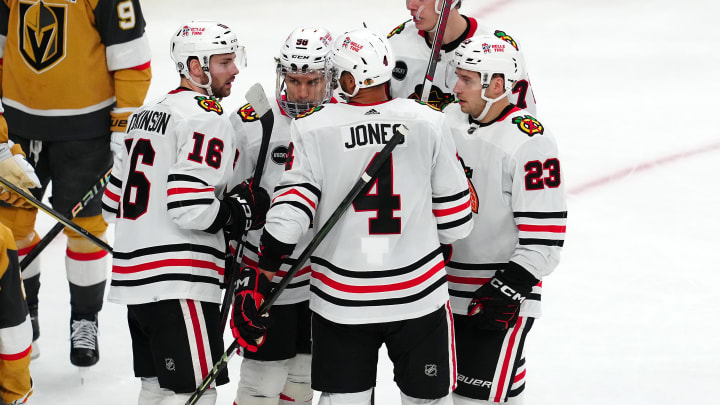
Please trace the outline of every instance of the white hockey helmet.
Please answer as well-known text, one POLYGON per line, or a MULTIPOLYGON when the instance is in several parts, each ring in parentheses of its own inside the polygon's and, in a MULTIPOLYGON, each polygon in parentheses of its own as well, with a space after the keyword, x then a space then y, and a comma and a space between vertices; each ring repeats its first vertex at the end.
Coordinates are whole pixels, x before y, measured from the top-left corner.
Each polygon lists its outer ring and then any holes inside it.
POLYGON ((388 82, 391 78, 392 72, 395 65, 395 58, 387 39, 367 29, 363 28, 345 33, 334 40, 327 58, 328 70, 333 70, 333 80, 336 81, 345 70, 353 75, 355 82, 355 89, 353 93, 349 94, 340 89, 341 93, 348 97, 354 97, 360 89, 372 87, 388 82))
POLYGON ((246 67, 245 48, 239 45, 237 37, 228 26, 215 21, 205 20, 195 20, 181 26, 172 37, 170 51, 177 71, 188 79, 194 84, 205 89, 212 95, 210 84, 212 80, 209 69, 211 55, 236 52, 237 58, 235 63, 239 67, 246 67), (189 73, 189 60, 192 56, 197 58, 210 81, 207 85, 201 85, 193 81, 189 73))
MULTIPOLYGON (((522 66, 519 52, 510 44, 492 35, 481 35, 466 39, 454 52, 451 57, 448 66, 451 71, 447 72, 446 79, 456 79, 455 68, 459 68, 480 73, 484 89, 488 86, 494 74, 503 74, 505 81, 505 89, 510 91, 522 75, 522 66)), ((453 83, 445 83, 451 88, 453 83)))
POLYGON ((479 73, 482 87, 481 96, 486 102, 484 109, 475 119, 481 120, 487 115, 492 104, 507 96, 512 92, 512 88, 522 75, 522 66, 520 53, 509 43, 492 35, 481 35, 466 39, 454 52, 448 63, 446 74, 446 86, 454 89, 457 76, 455 70, 458 68, 479 73), (504 81, 504 93, 493 99, 484 95, 495 73, 503 75, 504 81))
POLYGON ((327 29, 320 27, 297 27, 290 34, 280 49, 279 55, 276 59, 277 65, 276 98, 278 103, 285 113, 292 117, 296 116, 316 106, 329 101, 332 97, 331 81, 325 73, 325 61, 332 42, 332 36, 327 29), (323 79, 324 93, 315 100, 307 102, 302 102, 295 100, 289 100, 286 76, 288 73, 299 74, 319 74, 323 79))

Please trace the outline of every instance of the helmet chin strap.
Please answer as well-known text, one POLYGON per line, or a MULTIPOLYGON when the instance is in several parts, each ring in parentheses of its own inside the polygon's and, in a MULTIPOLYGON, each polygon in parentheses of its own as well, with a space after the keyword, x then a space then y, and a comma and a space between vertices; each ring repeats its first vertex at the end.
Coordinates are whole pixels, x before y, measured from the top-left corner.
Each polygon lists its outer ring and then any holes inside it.
POLYGON ((483 88, 481 92, 481 98, 486 101, 486 105, 482 111, 477 117, 473 117, 476 121, 481 121, 485 118, 491 107, 494 103, 509 95, 511 90, 507 90, 502 94, 496 98, 492 99, 485 95, 486 88, 483 88))
POLYGON ((192 79, 188 71, 185 75, 185 76, 192 84, 198 87, 205 89, 209 97, 214 97, 211 86, 212 80, 211 73, 207 70, 203 69, 204 72, 208 78, 208 83, 206 84, 201 84, 192 79))

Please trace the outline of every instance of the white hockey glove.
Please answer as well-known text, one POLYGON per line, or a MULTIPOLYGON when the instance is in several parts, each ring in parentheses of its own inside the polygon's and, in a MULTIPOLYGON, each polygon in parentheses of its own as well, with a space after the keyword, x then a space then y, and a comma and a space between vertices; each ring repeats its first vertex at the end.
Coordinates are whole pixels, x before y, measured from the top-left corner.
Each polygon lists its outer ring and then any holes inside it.
MULTIPOLYGON (((17 154, 13 155, 11 149, 12 144, 8 143, 0 143, 0 176, 29 193, 29 188, 41 187, 39 180, 35 173, 34 168, 30 165, 22 154, 17 154)), ((0 188, 0 201, 3 201, 13 206, 26 208, 33 207, 29 203, 18 194, 4 188, 0 188)))
POLYGON ((110 146, 111 150, 115 158, 117 158, 121 160, 124 155, 125 146, 124 145, 124 141, 126 133, 124 132, 111 132, 110 146))

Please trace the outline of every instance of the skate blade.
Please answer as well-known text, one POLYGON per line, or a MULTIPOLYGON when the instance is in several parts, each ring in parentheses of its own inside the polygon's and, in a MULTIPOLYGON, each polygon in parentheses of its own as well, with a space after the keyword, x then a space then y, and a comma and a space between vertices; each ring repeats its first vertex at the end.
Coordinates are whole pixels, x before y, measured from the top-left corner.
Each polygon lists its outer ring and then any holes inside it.
POLYGON ((90 368, 92 367, 82 367, 76 366, 77 370, 78 370, 79 378, 80 385, 84 385, 86 381, 89 381, 90 373, 90 368))

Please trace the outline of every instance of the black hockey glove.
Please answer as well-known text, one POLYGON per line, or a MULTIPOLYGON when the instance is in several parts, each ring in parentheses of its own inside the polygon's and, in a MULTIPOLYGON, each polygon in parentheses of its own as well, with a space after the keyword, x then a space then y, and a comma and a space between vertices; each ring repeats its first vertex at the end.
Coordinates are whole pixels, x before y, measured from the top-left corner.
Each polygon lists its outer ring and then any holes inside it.
POLYGON ((264 274, 260 273, 258 269, 251 267, 245 267, 240 271, 238 286, 232 311, 231 324, 231 330, 234 337, 243 348, 251 352, 256 352, 264 342, 267 331, 269 317, 267 315, 261 316, 259 312, 260 307, 271 287, 271 283, 264 274))
POLYGON ((450 262, 453 250, 452 244, 441 244, 440 247, 441 247, 441 251, 443 255, 444 264, 446 265, 450 262))
POLYGON ((474 296, 468 308, 468 315, 473 316, 477 319, 475 327, 485 330, 506 330, 514 326, 517 320, 521 303, 530 295, 533 286, 540 281, 522 267, 510 261, 502 271, 498 271, 492 279, 475 291, 474 296))
POLYGON ((265 217, 270 205, 270 198, 267 192, 259 186, 254 192, 248 180, 239 185, 235 186, 230 192, 225 195, 224 199, 228 204, 231 211, 231 218, 228 229, 231 239, 235 240, 239 240, 241 234, 246 231, 252 229, 260 229, 264 225, 265 217))

